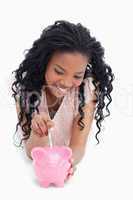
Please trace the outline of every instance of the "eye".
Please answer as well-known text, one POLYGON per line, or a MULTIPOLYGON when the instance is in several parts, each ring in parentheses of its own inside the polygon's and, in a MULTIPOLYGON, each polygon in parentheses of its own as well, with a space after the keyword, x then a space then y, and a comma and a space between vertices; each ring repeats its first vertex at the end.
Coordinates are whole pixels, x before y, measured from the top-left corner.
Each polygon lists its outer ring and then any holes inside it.
POLYGON ((54 69, 56 73, 62 75, 63 73, 58 71, 55 69, 54 69))
POLYGON ((76 79, 81 79, 83 77, 81 76, 75 76, 76 79))
MULTIPOLYGON (((60 72, 56 69, 54 69, 57 74, 62 75, 65 73, 61 72, 60 72)), ((75 76, 76 79, 81 79, 83 77, 81 76, 75 76)))

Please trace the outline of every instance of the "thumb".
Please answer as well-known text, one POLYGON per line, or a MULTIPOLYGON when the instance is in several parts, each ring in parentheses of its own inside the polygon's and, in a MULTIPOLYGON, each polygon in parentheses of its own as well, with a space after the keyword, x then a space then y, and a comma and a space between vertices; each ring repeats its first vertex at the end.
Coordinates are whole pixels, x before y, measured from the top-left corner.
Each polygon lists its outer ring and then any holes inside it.
POLYGON ((50 128, 54 126, 54 122, 52 120, 48 120, 47 123, 47 127, 50 128))

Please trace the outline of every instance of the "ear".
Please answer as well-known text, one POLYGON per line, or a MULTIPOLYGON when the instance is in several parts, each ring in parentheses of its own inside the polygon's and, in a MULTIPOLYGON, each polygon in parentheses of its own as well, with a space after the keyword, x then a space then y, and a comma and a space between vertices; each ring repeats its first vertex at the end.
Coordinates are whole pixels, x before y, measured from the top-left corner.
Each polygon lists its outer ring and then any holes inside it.
POLYGON ((45 153, 45 150, 41 147, 34 147, 31 152, 31 156, 33 159, 33 160, 41 162, 44 157, 45 153))

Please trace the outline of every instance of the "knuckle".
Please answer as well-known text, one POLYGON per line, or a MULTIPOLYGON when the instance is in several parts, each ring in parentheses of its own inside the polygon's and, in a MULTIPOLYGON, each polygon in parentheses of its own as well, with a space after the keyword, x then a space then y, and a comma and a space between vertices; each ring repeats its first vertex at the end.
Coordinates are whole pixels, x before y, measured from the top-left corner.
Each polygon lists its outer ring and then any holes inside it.
POLYGON ((46 126, 45 122, 42 120, 40 120, 39 126, 40 124, 41 128, 45 128, 46 126))
POLYGON ((54 122, 52 120, 48 120, 47 123, 47 125, 51 127, 54 126, 54 122))
POLYGON ((43 119, 43 120, 47 121, 50 120, 47 114, 43 112, 42 111, 41 116, 43 119))
POLYGON ((45 129, 43 125, 40 125, 40 129, 43 131, 45 131, 45 129))
POLYGON ((37 114, 33 114, 32 117, 32 119, 36 118, 37 114))
POLYGON ((34 126, 34 129, 38 131, 39 129, 38 125, 36 124, 34 124, 33 128, 34 126))

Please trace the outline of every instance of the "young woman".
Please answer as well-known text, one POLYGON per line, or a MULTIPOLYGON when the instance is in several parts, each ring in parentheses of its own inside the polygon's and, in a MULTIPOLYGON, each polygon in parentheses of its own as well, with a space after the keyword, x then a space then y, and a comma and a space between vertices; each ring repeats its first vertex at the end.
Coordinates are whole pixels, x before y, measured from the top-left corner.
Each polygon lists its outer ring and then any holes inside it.
POLYGON ((72 167, 77 165, 84 156, 87 140, 93 120, 95 118, 98 131, 96 134, 96 138, 99 144, 99 141, 97 135, 101 132, 101 123, 105 117, 110 115, 108 107, 112 100, 110 94, 113 90, 112 83, 114 76, 109 65, 106 64, 104 60, 104 49, 96 38, 91 36, 89 30, 78 22, 78 24, 74 24, 67 21, 60 20, 49 26, 44 29, 39 39, 34 42, 32 48, 28 50, 24 60, 15 71, 15 80, 12 85, 13 95, 15 99, 18 116, 18 122, 16 128, 17 131, 19 125, 22 130, 22 137, 20 146, 24 142, 27 154, 31 159, 31 151, 34 146, 43 146, 48 145, 48 133, 51 127, 53 128, 51 133, 54 145, 68 145, 72 150, 73 154, 72 167), (106 107, 107 115, 102 112, 106 107))

